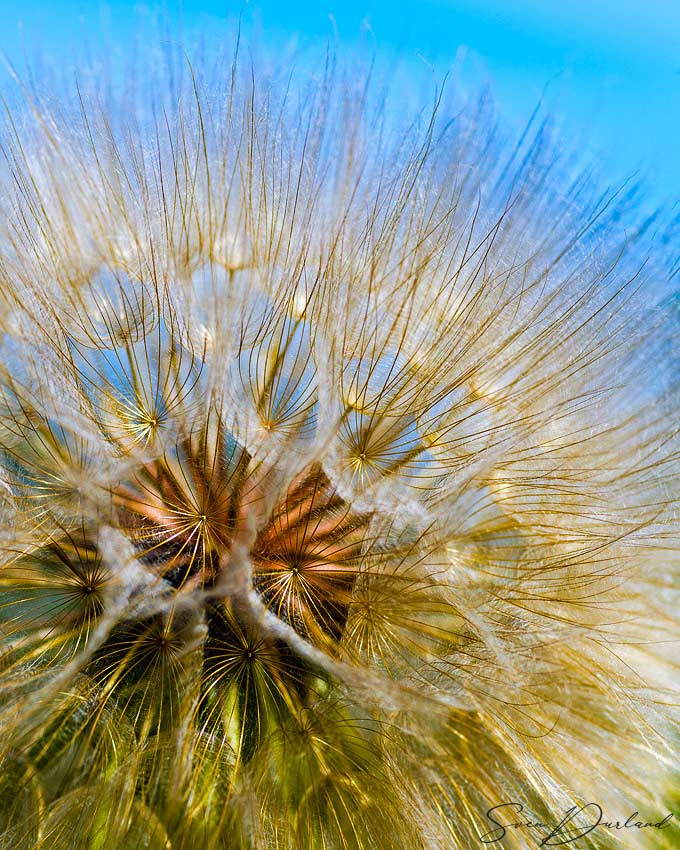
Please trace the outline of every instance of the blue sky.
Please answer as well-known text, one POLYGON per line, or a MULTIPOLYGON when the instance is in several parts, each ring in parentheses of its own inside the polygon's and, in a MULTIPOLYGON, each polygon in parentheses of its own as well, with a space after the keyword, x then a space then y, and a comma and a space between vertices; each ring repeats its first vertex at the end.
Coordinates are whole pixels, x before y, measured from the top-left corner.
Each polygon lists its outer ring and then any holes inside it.
MULTIPOLYGON (((466 80, 490 80, 505 117, 520 126, 542 97, 547 109, 557 114, 567 143, 586 148, 601 162, 601 170, 613 181, 632 171, 641 171, 647 179, 650 195, 661 200, 678 200, 680 191, 680 0, 441 0, 407 2, 376 0, 254 0, 244 3, 244 20, 258 22, 268 42, 298 36, 304 41, 332 38, 336 27, 342 44, 369 38, 382 50, 399 54, 408 62, 424 62, 442 73, 459 60, 466 80)), ((104 32, 127 42, 142 9, 164 13, 172 22, 182 20, 185 32, 215 31, 218 20, 237 16, 242 4, 225 0, 166 0, 162 3, 136 3, 129 0, 88 0, 0 0, 0 49, 20 68, 23 54, 33 54, 36 48, 56 61, 85 40, 95 52, 104 32)))

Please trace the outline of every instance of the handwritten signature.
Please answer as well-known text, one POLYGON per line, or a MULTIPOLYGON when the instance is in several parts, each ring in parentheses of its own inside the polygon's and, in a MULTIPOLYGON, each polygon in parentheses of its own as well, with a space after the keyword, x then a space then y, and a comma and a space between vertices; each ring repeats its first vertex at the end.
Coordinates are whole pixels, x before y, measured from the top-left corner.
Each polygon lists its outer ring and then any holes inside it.
POLYGON ((539 847, 560 846, 571 844, 599 828, 612 830, 649 829, 664 829, 671 825, 675 815, 670 812, 660 820, 653 822, 648 822, 642 819, 637 811, 628 816, 625 821, 605 819, 602 807, 594 802, 569 808, 559 822, 553 826, 531 818, 524 814, 524 804, 517 802, 505 802, 490 808, 486 814, 487 819, 495 828, 481 836, 481 842, 488 844, 501 841, 509 829, 521 828, 540 832, 535 836, 539 847))

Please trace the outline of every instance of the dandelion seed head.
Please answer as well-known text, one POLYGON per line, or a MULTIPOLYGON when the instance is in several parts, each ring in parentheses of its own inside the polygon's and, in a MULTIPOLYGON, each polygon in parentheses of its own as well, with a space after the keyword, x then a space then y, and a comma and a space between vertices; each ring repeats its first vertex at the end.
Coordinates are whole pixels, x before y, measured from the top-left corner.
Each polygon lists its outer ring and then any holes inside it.
POLYGON ((664 358, 675 334, 666 304, 674 285, 624 189, 601 195, 587 173, 568 174, 547 127, 530 128, 517 146, 499 141, 484 101, 466 103, 452 122, 454 104, 440 91, 433 110, 403 119, 366 72, 358 89, 332 56, 318 74, 268 79, 236 52, 228 71, 172 64, 178 79, 167 87, 160 67, 138 89, 103 100, 90 90, 52 106, 34 101, 29 133, 8 122, 2 169, 0 409, 2 703, 0 717, 7 727, 0 798, 21 778, 0 848, 370 848, 467 848, 477 841, 485 810, 506 799, 523 799, 539 819, 567 809, 566 800, 603 799, 602 778, 634 806, 661 806, 661 795, 643 783, 674 722, 673 667, 664 643, 677 637, 677 615, 666 599, 676 567, 677 393, 664 358), (624 741, 636 776, 623 776, 619 754, 624 741))

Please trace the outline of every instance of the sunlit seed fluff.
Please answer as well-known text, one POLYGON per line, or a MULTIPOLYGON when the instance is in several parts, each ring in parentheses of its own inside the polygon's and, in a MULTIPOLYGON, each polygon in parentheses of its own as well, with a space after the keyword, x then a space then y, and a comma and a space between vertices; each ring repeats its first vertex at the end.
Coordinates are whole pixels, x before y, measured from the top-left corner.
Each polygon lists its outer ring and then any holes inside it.
MULTIPOLYGON (((231 67, 189 66, 185 59, 146 69, 145 84, 119 95, 84 76, 77 97, 34 94, 4 122, 0 192, 0 367, 1 655, 0 850, 237 850, 470 850, 491 827, 484 814, 495 804, 519 800, 536 821, 554 822, 572 805, 596 799, 614 818, 638 809, 647 820, 666 814, 678 700, 670 642, 678 637, 677 392, 674 382, 673 276, 661 219, 637 221, 635 191, 600 192, 586 170, 568 169, 545 127, 529 129, 518 144, 502 142, 487 105, 438 95, 435 109, 402 117, 398 94, 329 62, 318 76, 294 67, 269 76, 235 54, 231 67)), ((508 831, 502 846, 522 849, 532 842, 522 830, 508 831)), ((611 848, 615 839, 601 828, 583 846, 611 848)))

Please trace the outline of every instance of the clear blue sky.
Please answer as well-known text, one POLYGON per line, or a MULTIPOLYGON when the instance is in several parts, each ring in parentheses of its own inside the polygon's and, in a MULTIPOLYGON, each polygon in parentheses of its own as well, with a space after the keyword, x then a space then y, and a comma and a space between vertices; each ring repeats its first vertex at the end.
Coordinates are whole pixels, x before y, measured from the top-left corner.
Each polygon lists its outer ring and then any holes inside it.
MULTIPOLYGON (((585 142, 612 180, 639 168, 648 176, 650 193, 659 199, 680 200, 680 0, 435 0, 407 1, 365 0, 252 0, 243 4, 245 21, 259 21, 268 42, 299 35, 303 41, 333 37, 332 14, 341 41, 357 42, 370 27, 370 37, 382 50, 397 52, 408 61, 426 61, 443 73, 459 56, 469 78, 490 78, 503 112, 511 122, 524 122, 542 95, 547 107, 559 114, 564 135, 581 147, 585 142)), ((58 60, 84 37, 94 51, 104 30, 126 42, 140 10, 163 11, 171 21, 182 20, 186 32, 215 31, 215 20, 237 16, 242 3, 225 0, 195 0, 137 3, 127 0, 0 0, 0 49, 20 66, 22 54, 39 49, 58 60)))

